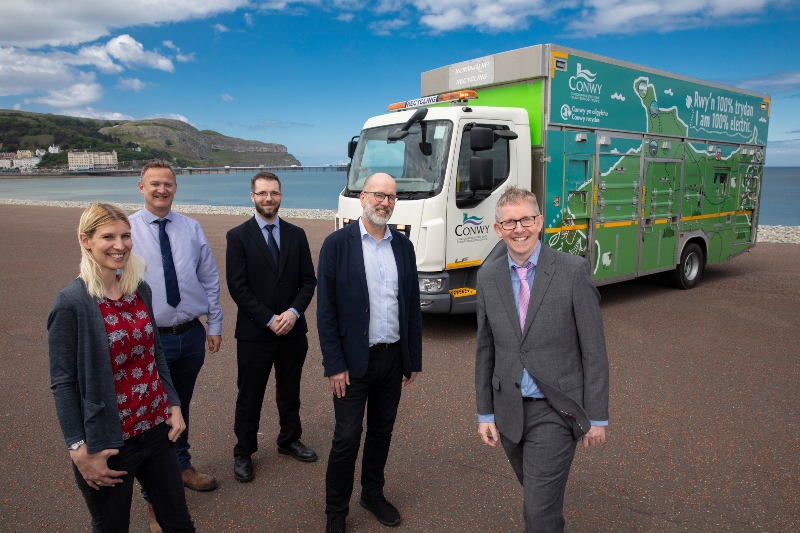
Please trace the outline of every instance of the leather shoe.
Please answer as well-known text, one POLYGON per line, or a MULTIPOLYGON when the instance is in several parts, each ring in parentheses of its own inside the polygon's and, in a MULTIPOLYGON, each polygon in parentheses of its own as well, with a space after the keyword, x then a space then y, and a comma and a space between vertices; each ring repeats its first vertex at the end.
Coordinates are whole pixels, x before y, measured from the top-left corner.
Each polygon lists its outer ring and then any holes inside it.
POLYGON ((399 525, 401 521, 401 517, 398 510, 389 502, 387 501, 382 492, 371 493, 367 492, 362 492, 359 502, 362 507, 373 513, 379 522, 387 526, 393 527, 399 525))
POLYGON ((185 487, 198 492, 207 492, 215 490, 217 487, 217 483, 214 476, 198 472, 194 467, 190 467, 190 468, 182 472, 182 478, 184 486, 185 487))
POLYGON ((288 446, 278 446, 278 452, 282 454, 291 455, 296 459, 303 462, 313 462, 317 460, 317 454, 311 449, 305 446, 302 442, 298 440, 289 444, 288 446))
POLYGON ((326 529, 326 533, 346 533, 346 518, 344 515, 329 514, 327 517, 326 529))
POLYGON ((254 476, 254 470, 252 461, 250 456, 242 455, 235 456, 234 475, 236 480, 244 483, 252 480, 254 476))
POLYGON ((148 500, 147 507, 149 524, 149 528, 151 533, 162 533, 162 528, 157 522, 152 504, 148 500))

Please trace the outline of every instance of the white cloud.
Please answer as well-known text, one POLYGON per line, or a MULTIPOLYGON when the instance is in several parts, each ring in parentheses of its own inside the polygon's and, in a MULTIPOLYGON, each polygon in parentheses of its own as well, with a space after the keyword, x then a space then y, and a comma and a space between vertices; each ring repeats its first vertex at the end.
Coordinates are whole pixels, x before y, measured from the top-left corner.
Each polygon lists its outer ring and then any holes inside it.
POLYGON ((109 34, 114 30, 139 26, 154 25, 206 18, 213 15, 230 12, 250 4, 250 0, 173 0, 166 2, 159 0, 106 0, 99 2, 92 0, 74 0, 67 2, 60 0, 2 0, 2 21, 14 21, 3 25, 0 35, 0 44, 34 48, 48 45, 52 46, 75 45, 93 41, 109 34))
POLYGON ((145 88, 148 84, 136 78, 120 78, 118 83, 116 87, 121 90, 139 92, 145 88))
POLYGON ((178 53, 175 57, 175 59, 179 62, 183 63, 192 62, 196 61, 195 54, 195 52, 190 52, 192 53, 186 54, 178 53))
POLYGON ((130 35, 124 34, 110 40, 105 47, 109 55, 120 61, 127 66, 143 66, 170 72, 174 72, 174 66, 170 59, 155 52, 149 51, 145 51, 143 45, 131 37, 130 35))
POLYGON ((228 94, 224 94, 224 93, 219 95, 220 99, 221 99, 226 102, 230 102, 235 101, 235 98, 232 96, 228 94))
POLYGON ((792 139, 794 140, 776 141, 768 141, 767 146, 767 164, 771 166, 800 166, 800 139, 792 139))
POLYGON ((26 98, 24 103, 39 103, 62 109, 69 108, 75 106, 83 106, 97 101, 101 99, 103 95, 103 90, 100 84, 96 83, 77 83, 63 89, 48 91, 48 95, 42 97, 32 98, 26 98))
POLYGON ((776 95, 783 95, 800 90, 800 71, 787 71, 752 77, 730 82, 731 84, 744 89, 776 95))
POLYGON ((174 113, 168 113, 164 114, 156 114, 148 116, 147 119, 160 118, 166 118, 170 119, 177 120, 190 124, 192 124, 190 120, 186 117, 182 115, 174 113))
POLYGON ((336 17, 336 21, 337 20, 345 22, 350 22, 354 19, 354 14, 352 13, 342 13, 336 17))
POLYGON ((0 47, 0 96, 5 96, 34 93, 39 91, 60 89, 75 82, 78 76, 78 72, 66 64, 60 54, 45 54, 12 47, 0 47))
POLYGON ((255 17, 250 13, 245 13, 244 15, 244 19, 247 26, 252 27, 256 26, 255 25, 255 17))
POLYGON ((214 30, 220 33, 222 33, 230 31, 228 27, 224 26, 223 24, 218 23, 213 26, 214 30))
POLYGON ((87 106, 87 107, 72 109, 65 109, 60 111, 60 113, 69 116, 107 120, 133 120, 132 116, 116 112, 92 108, 87 106))
POLYGON ((381 20, 370 23, 368 27, 375 35, 389 35, 393 32, 409 24, 408 20, 398 19, 390 19, 386 20, 381 20))
POLYGON ((22 107, 21 103, 16 103, 13 105, 13 109, 16 110, 21 110, 22 108, 22 107))
POLYGON ((166 41, 162 41, 162 45, 169 49, 175 50, 179 50, 175 44, 170 40, 164 40, 166 41))

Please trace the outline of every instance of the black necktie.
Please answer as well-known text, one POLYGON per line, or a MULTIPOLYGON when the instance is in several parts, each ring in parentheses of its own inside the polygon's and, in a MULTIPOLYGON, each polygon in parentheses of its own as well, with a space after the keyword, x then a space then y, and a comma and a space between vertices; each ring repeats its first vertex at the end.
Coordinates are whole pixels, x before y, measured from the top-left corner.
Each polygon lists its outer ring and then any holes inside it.
POLYGON ((275 227, 275 224, 267 224, 266 226, 268 237, 268 246, 271 254, 276 266, 280 265, 279 264, 279 249, 276 241, 272 232, 275 227))
POLYGON ((169 237, 165 229, 168 219, 160 219, 156 221, 159 226, 159 241, 160 245, 166 290, 166 299, 168 304, 176 309, 181 300, 176 270, 172 254, 169 237))

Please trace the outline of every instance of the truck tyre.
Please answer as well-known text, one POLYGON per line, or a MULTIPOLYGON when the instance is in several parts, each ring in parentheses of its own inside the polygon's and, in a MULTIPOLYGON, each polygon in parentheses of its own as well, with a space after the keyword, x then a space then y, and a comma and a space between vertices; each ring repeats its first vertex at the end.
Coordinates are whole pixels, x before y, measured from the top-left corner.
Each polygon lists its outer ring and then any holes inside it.
POLYGON ((670 282, 674 287, 686 290, 694 288, 704 271, 705 261, 704 255, 700 246, 695 243, 690 243, 685 246, 681 255, 681 260, 677 267, 670 275, 670 282))

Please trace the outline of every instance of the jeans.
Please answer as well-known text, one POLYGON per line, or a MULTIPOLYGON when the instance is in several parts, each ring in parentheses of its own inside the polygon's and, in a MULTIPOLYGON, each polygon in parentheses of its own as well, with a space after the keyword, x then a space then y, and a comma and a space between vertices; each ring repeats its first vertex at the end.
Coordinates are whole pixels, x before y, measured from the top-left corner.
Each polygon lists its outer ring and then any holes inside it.
POLYGON ((74 464, 73 468, 77 484, 83 495, 92 518, 92 531, 96 533, 116 532, 127 532, 129 528, 134 477, 152 496, 155 514, 165 533, 179 533, 195 531, 188 509, 174 445, 168 438, 169 426, 164 422, 155 427, 127 440, 117 455, 108 458, 107 464, 110 469, 128 472, 121 478, 123 482, 110 487, 103 486, 98 490, 90 488, 74 464))
POLYGON ((333 396, 336 423, 326 475, 326 514, 347 515, 354 482, 355 466, 360 445, 365 408, 367 412, 367 432, 364 443, 361 480, 362 492, 382 493, 385 482, 384 471, 388 456, 393 428, 396 418, 402 390, 402 358, 400 345, 397 343, 384 351, 370 352, 367 373, 361 378, 350 377, 350 385, 346 387, 346 395, 340 398, 333 396))

